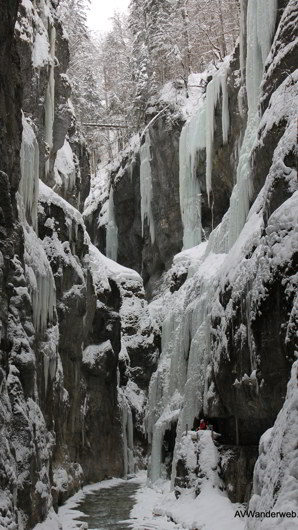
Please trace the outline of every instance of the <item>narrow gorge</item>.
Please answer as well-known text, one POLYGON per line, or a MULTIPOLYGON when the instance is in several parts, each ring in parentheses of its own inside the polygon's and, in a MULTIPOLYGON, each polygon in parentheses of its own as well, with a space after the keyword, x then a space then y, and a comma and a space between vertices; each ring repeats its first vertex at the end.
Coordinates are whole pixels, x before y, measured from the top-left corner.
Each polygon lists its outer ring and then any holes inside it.
MULTIPOLYGON (((142 470, 147 472, 147 490, 157 488, 160 503, 153 509, 161 528, 224 530, 296 529, 296 518, 235 517, 237 509, 298 514, 298 182, 297 178, 298 56, 298 4, 296 0, 240 0, 240 34, 229 53, 187 77, 167 81, 146 99, 143 120, 117 152, 94 164, 83 121, 72 99, 72 84, 68 75, 73 60, 60 0, 0 0, 0 290, 0 361, 0 530, 48 530, 88 528, 75 523, 65 527, 58 508, 85 486, 112 478, 128 478, 142 470), (202 417, 213 426, 212 431, 197 431, 202 417)), ((136 515, 129 528, 144 528, 136 515)))

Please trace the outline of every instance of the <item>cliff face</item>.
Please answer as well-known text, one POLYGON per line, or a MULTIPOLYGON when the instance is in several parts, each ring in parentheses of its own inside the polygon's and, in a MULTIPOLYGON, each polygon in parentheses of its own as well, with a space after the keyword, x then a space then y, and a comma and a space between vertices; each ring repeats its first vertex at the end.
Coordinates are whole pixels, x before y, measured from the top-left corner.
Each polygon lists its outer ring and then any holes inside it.
MULTIPOLYGON (((132 428, 132 414, 129 400, 119 386, 119 378, 126 385, 130 371, 130 362, 123 344, 125 335, 129 336, 131 352, 140 348, 140 342, 133 344, 134 333, 139 332, 135 311, 136 303, 143 316, 147 310, 139 274, 111 263, 92 245, 79 212, 70 202, 81 208, 89 189, 89 165, 86 144, 76 129, 72 108, 69 103, 70 87, 65 73, 68 63, 68 46, 63 34, 54 3, 1 2, 1 37, 0 51, 2 63, 0 88, 1 152, 0 242, 1 352, 1 395, 0 406, 1 422, 0 477, 1 499, 0 526, 11 530, 31 529, 85 482, 98 481, 107 476, 121 476, 132 470, 128 457, 132 452, 132 440, 127 440, 125 433, 132 428), (38 178, 39 176, 58 191, 59 195, 38 178), (126 322, 127 330, 121 331, 121 319, 126 322)), ((148 366, 147 380, 155 366, 157 351, 148 316, 148 328, 144 329, 143 344, 153 354, 148 366)), ((136 384, 130 388, 130 397, 140 390, 136 384)), ((137 372, 138 359, 132 368, 137 372)), ((133 411, 140 416, 143 411, 133 411)))
MULTIPOLYGON (((260 437, 274 422, 284 402, 287 384, 297 348, 296 290, 297 252, 297 135, 295 110, 297 97, 297 69, 292 57, 297 56, 297 28, 293 25, 297 17, 297 6, 291 1, 276 11, 273 5, 267 6, 273 30, 266 45, 263 34, 254 37, 255 22, 262 27, 262 20, 257 21, 253 2, 242 3, 246 28, 242 33, 241 65, 246 64, 239 77, 230 70, 237 64, 236 58, 216 74, 211 82, 218 79, 222 87, 214 107, 211 181, 208 177, 209 126, 201 111, 185 126, 196 135, 195 124, 206 125, 207 142, 198 135, 196 149, 186 147, 185 161, 189 157, 195 164, 197 177, 207 180, 206 189, 214 200, 213 218, 220 222, 207 241, 176 256, 170 273, 171 279, 188 275, 182 287, 165 292, 152 306, 162 308, 162 350, 158 369, 151 379, 146 417, 147 430, 152 442, 151 479, 156 480, 173 457, 172 481, 178 485, 187 484, 187 470, 179 449, 185 427, 195 428, 203 415, 220 434, 220 454, 218 458, 221 478, 231 501, 249 500, 253 469, 260 437), (257 80, 254 46, 264 46, 264 76, 257 80), (228 142, 226 148, 222 132, 227 121, 222 111, 227 92, 230 100, 228 142), (224 197, 217 196, 217 190, 224 189, 224 180, 230 188, 236 181, 225 216, 224 197), (163 446, 176 436, 176 442, 165 456, 163 446), (236 93, 228 88, 232 83, 237 88, 236 93), (236 75, 241 83, 231 82, 236 75), (226 167, 231 178, 226 180, 226 167), (205 155, 207 169, 203 172, 205 155), (284 72, 279 79, 276 71, 284 72)), ((204 189, 203 184, 200 225, 204 230, 204 189)), ((263 469, 260 461, 260 478, 266 496, 263 469)), ((194 180, 184 186, 186 198, 194 180)), ((259 487, 257 505, 261 505, 262 494, 259 487)), ((271 508, 278 500, 278 493, 271 500, 271 508)), ((191 224, 185 216, 184 232, 191 224)), ((206 110, 208 114, 208 90, 208 86, 206 110)))
MULTIPOLYGON (((173 256, 181 249, 182 241, 182 227, 179 200, 179 138, 183 121, 177 116, 174 121, 170 112, 163 112, 150 128, 150 181, 152 212, 152 226, 154 223, 154 241, 152 237, 142 201, 142 147, 140 141, 144 144, 146 138, 137 138, 133 147, 125 152, 123 158, 107 169, 107 178, 113 192, 113 204, 115 223, 117 231, 116 242, 116 254, 112 257, 125 266, 131 267, 141 273, 146 289, 147 296, 151 297, 154 290, 158 284, 163 273, 169 268, 173 256)), ((108 207, 107 196, 100 201, 90 217, 89 208, 84 213, 88 231, 98 247, 108 251, 108 244, 106 240, 106 230, 109 234, 109 213, 107 212, 106 222, 99 222, 99 227, 96 231, 96 220, 103 217, 103 210, 108 207)), ((149 109, 147 115, 148 122, 162 110, 158 105, 149 109)))
MULTIPOLYGON (((144 243, 142 255, 142 272, 148 295, 151 296, 155 286, 164 271, 169 269, 173 256, 180 251, 182 244, 182 225, 179 198, 179 139, 183 122, 166 111, 152 125, 149 131, 151 156, 150 164, 152 192, 152 222, 154 226, 154 242, 150 236, 150 228, 144 218, 144 243)), ((148 111, 148 121, 155 117, 157 112, 164 111, 157 106, 154 110, 153 114, 148 111)))
POLYGON ((84 483, 133 472, 133 449, 141 466, 148 450, 143 419, 152 445, 151 480, 172 472, 173 485, 181 489, 191 487, 199 496, 204 480, 196 481, 197 469, 189 469, 182 434, 186 428, 196 427, 201 416, 207 417, 221 436, 216 455, 220 484, 232 501, 249 501, 259 438, 273 424, 281 408, 275 427, 262 440, 260 457, 255 470, 253 506, 277 506, 296 472, 284 458, 285 473, 276 472, 288 447, 296 459, 293 433, 284 419, 295 412, 296 379, 295 364, 285 402, 286 387, 297 350, 297 135, 295 109, 297 105, 297 5, 294 0, 271 3, 267 21, 256 19, 253 0, 243 1, 241 47, 215 71, 200 78, 196 93, 199 104, 189 121, 181 108, 187 104, 176 87, 172 100, 160 99, 147 109, 148 129, 130 145, 120 160, 104 169, 92 188, 83 217, 79 212, 89 191, 88 151, 74 120, 67 77, 68 48, 54 2, 0 2, 1 57, 0 108, 0 285, 1 347, 0 370, 1 400, 0 484, 2 499, 0 525, 11 530, 29 530, 84 483), (121 266, 100 254, 106 247, 121 266), (155 299, 148 307, 141 278, 135 270, 142 274, 148 297, 155 299), (263 26, 270 29, 254 38, 254 29, 263 26), (273 447, 275 470, 267 457, 273 447), (266 482, 269 474, 275 486, 271 490, 266 482))
POLYGON ((35 6, 30 2, 20 4, 17 22, 15 29, 24 90, 22 107, 25 117, 32 121, 33 127, 39 146, 39 176, 47 184, 54 188, 56 192, 69 201, 76 207, 81 208, 89 192, 90 174, 87 149, 85 140, 76 129, 74 110, 70 102, 71 88, 66 72, 69 64, 69 54, 68 41, 57 13, 57 7, 39 2, 35 6))
MULTIPOLYGON (((166 86, 159 96, 148 104, 146 119, 147 125, 142 135, 134 138, 131 144, 115 162, 106 166, 93 181, 93 190, 88 199, 84 216, 87 228, 91 238, 100 250, 109 252, 110 225, 113 224, 113 253, 109 255, 125 266, 131 267, 141 273, 149 300, 155 296, 161 285, 163 275, 169 270, 173 258, 183 247, 187 248, 184 238, 185 210, 192 218, 192 203, 200 201, 200 231, 193 225, 192 230, 197 232, 196 243, 207 237, 220 222, 229 206, 229 200, 235 181, 235 175, 246 124, 247 105, 244 86, 238 96, 241 84, 239 50, 237 46, 224 73, 225 98, 221 86, 211 90, 216 92, 213 111, 214 120, 212 148, 209 153, 212 169, 212 191, 206 189, 206 141, 199 151, 192 153, 193 180, 197 183, 184 202, 183 197, 188 190, 182 191, 185 185, 181 158, 184 147, 181 132, 186 120, 202 102, 212 98, 206 92, 216 72, 216 68, 192 81, 194 88, 190 88, 190 101, 186 98, 181 87, 175 84, 166 86), (224 135, 222 118, 226 110, 227 101, 229 101, 229 140, 223 140, 224 135), (95 190, 101 186, 101 194, 95 190)), ((193 120, 193 127, 189 129, 186 144, 195 146, 197 135, 204 132, 206 113, 196 129, 197 115, 193 120)))
MULTIPOLYGON (((239 270, 237 287, 228 281, 220 295, 224 324, 220 318, 214 320, 214 337, 219 336, 218 330, 223 328, 228 340, 226 351, 229 355, 229 363, 225 369, 225 355, 221 356, 216 382, 220 393, 231 412, 230 404, 234 401, 233 416, 239 414, 241 424, 246 424, 250 409, 254 422, 255 444, 264 430, 272 425, 283 403, 286 387, 297 346, 292 332, 295 297, 293 286, 297 265, 297 247, 286 217, 287 209, 295 204, 294 193, 296 188, 297 148, 293 110, 293 103, 296 98, 295 64, 292 59, 293 51, 298 46, 293 37, 294 26, 293 21, 297 16, 297 7, 290 2, 284 12, 277 31, 267 64, 260 98, 263 114, 252 156, 253 197, 258 196, 255 212, 262 207, 262 237, 251 242, 251 247, 246 256, 247 275, 239 270), (238 372, 240 366, 249 375, 255 368, 256 380, 241 383, 236 389, 232 387, 232 379, 238 372), (293 237, 294 247, 282 258, 282 247, 287 248, 286 240, 293 237), (276 81, 276 68, 283 72, 287 69, 289 77, 282 76, 276 81), (242 326, 249 330, 246 341, 240 331, 242 326), (230 377, 230 396, 226 401, 229 391, 225 384, 230 377), (226 317, 228 307, 231 316, 226 317)), ((251 437, 244 426, 243 438, 247 440, 251 437)))
MULTIPOLYGON (((82 481, 95 481, 111 474, 118 475, 123 472, 123 451, 121 435, 120 409, 117 398, 117 374, 118 358, 121 345, 119 308, 122 299, 117 288, 112 291, 99 253, 95 253, 89 245, 82 219, 77 211, 41 183, 40 196, 39 234, 55 279, 58 334, 55 345, 59 359, 43 358, 43 365, 48 367, 41 389, 47 415, 48 426, 54 425, 56 441, 52 464, 57 491, 56 502, 64 500, 71 492, 76 490, 82 481), (94 271, 98 266, 97 279, 94 271)), ((45 349, 50 348, 46 337, 44 341, 45 349)))

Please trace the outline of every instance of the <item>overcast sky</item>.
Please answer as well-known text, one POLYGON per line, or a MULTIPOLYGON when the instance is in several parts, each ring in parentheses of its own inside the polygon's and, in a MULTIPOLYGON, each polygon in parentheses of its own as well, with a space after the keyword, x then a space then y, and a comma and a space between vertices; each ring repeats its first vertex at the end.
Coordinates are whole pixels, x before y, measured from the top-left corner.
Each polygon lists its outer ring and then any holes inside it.
POLYGON ((113 16, 114 11, 117 10, 121 12, 126 12, 129 4, 130 0, 92 0, 91 5, 90 12, 88 18, 88 24, 91 30, 96 30, 102 32, 109 31, 111 28, 111 24, 109 18, 113 16))

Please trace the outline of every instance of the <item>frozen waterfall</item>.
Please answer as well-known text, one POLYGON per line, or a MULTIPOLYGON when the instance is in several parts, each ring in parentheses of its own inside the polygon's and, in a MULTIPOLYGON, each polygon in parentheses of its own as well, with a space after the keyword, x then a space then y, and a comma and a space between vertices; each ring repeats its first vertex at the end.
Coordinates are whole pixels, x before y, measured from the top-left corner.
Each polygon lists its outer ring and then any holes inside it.
POLYGON ((37 332, 43 332, 48 324, 54 321, 54 315, 56 303, 56 292, 55 283, 52 270, 41 242, 31 227, 28 226, 24 228, 25 246, 25 256, 26 274, 29 281, 33 310, 33 320, 34 326, 37 332))
POLYGON ((63 146, 58 150, 55 162, 54 170, 55 176, 56 185, 59 187, 63 186, 65 192, 70 192, 74 189, 76 182, 76 168, 74 160, 74 154, 71 148, 69 141, 65 139, 63 146))
MULTIPOLYGON (((232 246, 241 232, 247 217, 252 193, 252 186, 250 174, 251 166, 250 161, 252 149, 257 137, 257 132, 260 119, 258 104, 262 79, 266 60, 269 53, 276 22, 277 6, 277 0, 265 0, 260 3, 256 0, 248 0, 247 10, 246 45, 247 49, 246 64, 246 87, 248 103, 247 125, 239 157, 236 182, 230 201, 230 207, 218 229, 210 237, 210 250, 217 252, 227 252, 232 246)), ((206 98, 197 112, 190 121, 186 123, 182 131, 180 141, 180 196, 181 212, 184 229, 184 248, 188 248, 199 243, 201 230, 200 205, 194 197, 200 197, 199 186, 196 175, 200 151, 206 148, 206 187, 209 200, 212 192, 212 159, 214 132, 214 112, 219 98, 222 97, 222 140, 224 145, 228 140, 229 126, 229 110, 227 86, 227 76, 229 68, 229 58, 226 58, 219 70, 214 75, 207 87, 206 98)), ((241 27, 240 48, 241 52, 240 61, 243 78, 244 62, 244 7, 242 2, 241 7, 241 27)))
POLYGON ((141 162, 140 171, 140 183, 141 205, 142 235, 144 232, 144 223, 146 218, 149 228, 150 232, 151 242, 153 245, 155 238, 155 233, 154 220, 152 210, 152 188, 151 161, 151 149, 150 134, 147 130, 145 137, 145 141, 141 147, 140 152, 140 158, 141 162))
POLYGON ((130 406, 126 397, 122 389, 118 387, 118 396, 120 408, 122 412, 122 422, 123 444, 124 468, 124 475, 126 476, 129 474, 134 472, 134 462, 133 449, 134 445, 133 438, 133 425, 132 412, 130 406))
MULTIPOLYGON (((189 270, 188 279, 178 292, 172 295, 170 308, 163 323, 162 336, 162 350, 157 371, 153 375, 150 383, 148 403, 146 413, 146 429, 152 445, 150 476, 152 482, 158 480, 163 471, 163 446, 165 432, 174 426, 177 437, 173 456, 172 481, 175 476, 177 441, 179 442, 186 425, 192 428, 195 418, 206 410, 206 404, 213 394, 215 389, 211 386, 210 341, 211 301, 214 297, 220 281, 220 270, 226 257, 244 226, 249 210, 251 193, 250 164, 251 153, 256 140, 260 118, 258 108, 258 103, 265 62, 270 50, 271 41, 275 26, 277 4, 276 0, 267 0, 260 2, 256 0, 248 0, 247 23, 247 55, 246 60, 248 111, 247 127, 240 152, 236 183, 230 201, 230 206, 221 223, 211 234, 207 247, 201 243, 203 249, 201 259, 195 260, 189 270)), ((229 122, 229 114, 226 81, 229 65, 227 60, 208 85, 206 100, 202 102, 196 114, 183 128, 180 141, 180 192, 181 210, 184 229, 184 248, 196 245, 200 240, 201 223, 200 216, 200 205, 193 199, 200 196, 200 189, 196 174, 200 151, 206 150, 207 165, 206 172, 206 185, 208 192, 212 193, 212 157, 214 126, 214 111, 219 97, 222 96, 222 121, 223 143, 228 140, 229 122), (195 228, 191 223, 195 218, 195 228)), ((214 351, 213 366, 217 365, 218 352, 214 351)), ((240 63, 244 65, 243 55, 240 63)))
POLYGON ((186 123, 181 132, 179 148, 179 173, 180 203, 181 215, 184 229, 183 236, 183 248, 185 249, 193 247, 201 242, 201 198, 200 185, 198 180, 197 171, 201 156, 203 161, 202 166, 204 170, 204 160, 206 152, 206 164, 205 175, 208 198, 210 202, 210 195, 212 191, 212 163, 214 132, 214 116, 216 106, 220 97, 222 101, 222 136, 223 144, 227 143, 230 123, 229 114, 227 83, 227 78, 229 67, 229 58, 227 58, 208 84, 205 99, 202 99, 201 104, 198 110, 190 120, 186 123))
POLYGON ((45 164, 45 173, 47 177, 50 169, 50 162, 49 158, 53 145, 53 130, 55 111, 55 58, 56 36, 56 30, 53 25, 50 29, 50 53, 51 61, 49 74, 49 78, 46 95, 45 106, 45 141, 47 145, 49 152, 47 153, 48 157, 45 164))
MULTIPOLYGON (((162 332, 162 351, 157 371, 153 375, 150 383, 148 403, 146 411, 146 428, 149 439, 152 443, 150 478, 153 483, 160 478, 163 470, 162 449, 165 431, 177 424, 177 439, 179 441, 187 423, 191 429, 196 416, 204 406, 204 402, 207 398, 208 376, 210 356, 210 321, 211 301, 217 286, 217 276, 226 255, 220 254, 212 254, 202 263, 202 258, 193 264, 192 270, 193 278, 184 284, 172 300, 172 309, 163 323, 162 332)), ((206 247, 206 243, 202 243, 202 257, 206 247)), ((176 456, 174 451, 174 464, 176 456)))
POLYGON ((33 129, 23 114, 22 121, 23 129, 21 150, 20 154, 21 166, 21 178, 19 188, 20 195, 22 196, 26 217, 28 221, 37 233, 37 211, 39 187, 39 146, 33 129))
POLYGON ((196 174, 197 162, 200 151, 204 149, 206 145, 205 133, 206 113, 205 105, 202 105, 198 112, 182 129, 179 144, 179 178, 180 200, 180 207, 183 226, 183 249, 190 248, 200 243, 201 239, 201 215, 200 186, 196 174))
POLYGON ((114 261, 117 261, 118 247, 118 230, 115 217, 114 198, 113 188, 111 185, 109 197, 108 214, 108 221, 106 235, 106 256, 114 261))

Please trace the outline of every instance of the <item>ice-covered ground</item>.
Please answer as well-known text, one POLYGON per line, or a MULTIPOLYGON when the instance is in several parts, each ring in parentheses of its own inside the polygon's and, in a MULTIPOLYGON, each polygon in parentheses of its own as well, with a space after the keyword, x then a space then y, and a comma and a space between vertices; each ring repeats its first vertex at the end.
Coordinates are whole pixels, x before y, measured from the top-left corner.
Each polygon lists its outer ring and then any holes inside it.
MULTIPOLYGON (((136 494, 136 502, 130 514, 131 530, 177 530, 188 529, 192 530, 204 528, 204 530, 244 530, 244 521, 234 517, 239 505, 233 505, 223 493, 222 494, 210 484, 203 488, 201 493, 196 499, 191 489, 176 500, 173 492, 170 492, 170 481, 160 481, 152 487, 148 487, 146 471, 141 471, 131 480, 140 486, 136 494)), ((83 514, 78 510, 78 506, 85 496, 103 489, 116 487, 127 481, 120 479, 111 479, 85 487, 70 499, 59 509, 58 516, 53 511, 45 522, 36 526, 33 530, 82 530, 87 527, 87 523, 83 523, 77 519, 83 514)))
POLYGON ((207 483, 203 488, 199 496, 195 497, 193 490, 189 489, 181 495, 177 501, 174 492, 170 492, 170 481, 159 481, 151 488, 144 484, 136 494, 136 504, 131 513, 131 518, 135 519, 133 526, 133 530, 148 529, 159 529, 161 530, 174 529, 178 530, 183 529, 196 530, 200 529, 209 530, 244 530, 244 521, 234 517, 239 506, 231 503, 226 495, 207 483))

